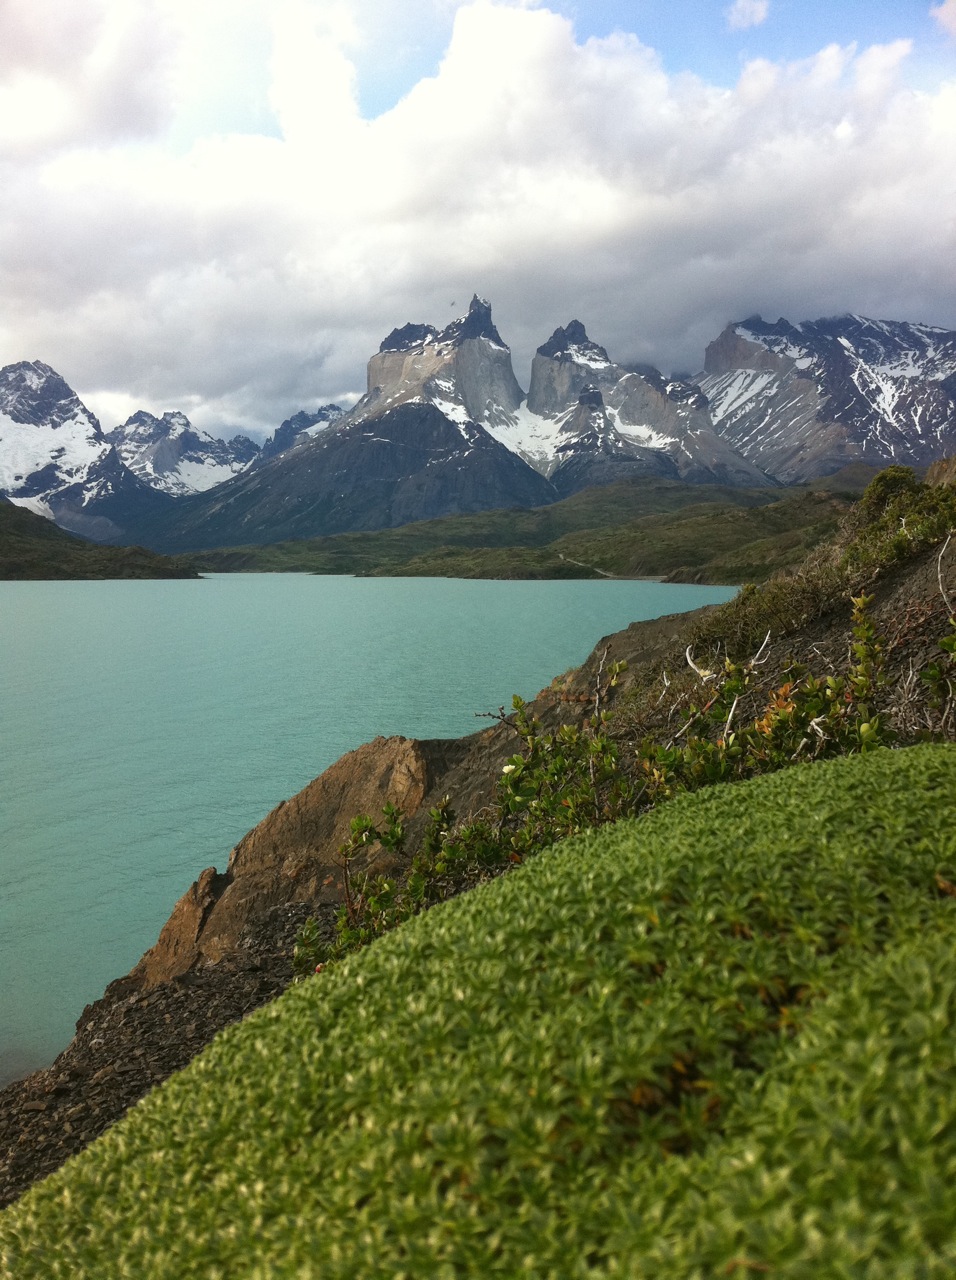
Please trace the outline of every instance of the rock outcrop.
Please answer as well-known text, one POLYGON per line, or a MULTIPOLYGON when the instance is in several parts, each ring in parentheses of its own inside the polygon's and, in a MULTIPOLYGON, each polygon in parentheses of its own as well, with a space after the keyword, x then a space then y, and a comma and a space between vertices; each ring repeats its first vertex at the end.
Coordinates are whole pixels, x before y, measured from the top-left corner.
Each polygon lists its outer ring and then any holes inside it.
POLYGON ((929 467, 926 474, 926 483, 931 486, 948 485, 956 485, 956 456, 938 460, 929 467))
POLYGON ((353 422, 377 419, 395 406, 412 401, 436 404, 455 421, 470 421, 485 427, 508 419, 525 397, 515 377, 510 352, 494 325, 489 302, 475 295, 466 314, 440 331, 429 325, 408 324, 391 332, 368 362, 366 395, 348 415, 353 422))
POLYGON ((956 332, 928 326, 847 315, 793 325, 782 318, 770 324, 758 316, 731 325, 706 349, 705 372, 699 379, 718 433, 750 461, 789 485, 836 472, 857 461, 881 467, 896 462, 920 468, 956 449, 956 332))
POLYGON ((130 519, 167 510, 172 504, 171 497, 152 488, 126 467, 94 416, 60 375, 48 365, 38 362, 20 362, 0 369, 0 495, 53 521, 66 530, 99 542, 118 540, 130 519))
POLYGON ((126 422, 107 433, 105 437, 115 448, 123 463, 140 479, 153 488, 177 497, 207 490, 244 470, 259 454, 259 446, 249 438, 238 434, 227 442, 193 427, 185 415, 177 411, 165 412, 161 418, 142 410, 132 415, 126 422))
MULTIPOLYGON (((224 874, 209 867, 179 900, 154 946, 144 956, 132 973, 147 988, 168 981, 202 963, 216 963, 236 948, 242 933, 266 919, 276 908, 300 902, 316 906, 342 900, 342 869, 336 853, 348 835, 350 821, 360 813, 378 818, 384 805, 390 802, 411 817, 419 810, 426 795, 464 749, 456 741, 420 741, 394 737, 377 739, 345 755, 291 799, 281 803, 234 847, 224 874)), ((355 873, 394 870, 381 848, 371 847, 367 855, 354 861, 355 873)))

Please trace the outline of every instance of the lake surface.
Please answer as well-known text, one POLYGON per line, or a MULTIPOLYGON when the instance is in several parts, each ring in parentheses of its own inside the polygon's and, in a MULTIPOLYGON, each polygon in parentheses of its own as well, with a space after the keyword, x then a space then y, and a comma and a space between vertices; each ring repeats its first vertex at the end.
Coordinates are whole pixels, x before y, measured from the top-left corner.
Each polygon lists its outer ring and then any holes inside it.
POLYGON ((231 847, 278 802, 289 797, 345 752, 380 734, 425 737, 461 736, 483 726, 474 714, 494 710, 517 693, 530 698, 555 675, 582 662, 601 637, 634 621, 729 599, 736 589, 625 581, 500 582, 445 579, 361 579, 296 575, 214 575, 200 581, 0 582, 0 1072, 0 1084, 51 1060, 68 1043, 83 1005, 99 997, 108 982, 128 971, 154 941, 175 902, 205 866, 225 867, 231 847))

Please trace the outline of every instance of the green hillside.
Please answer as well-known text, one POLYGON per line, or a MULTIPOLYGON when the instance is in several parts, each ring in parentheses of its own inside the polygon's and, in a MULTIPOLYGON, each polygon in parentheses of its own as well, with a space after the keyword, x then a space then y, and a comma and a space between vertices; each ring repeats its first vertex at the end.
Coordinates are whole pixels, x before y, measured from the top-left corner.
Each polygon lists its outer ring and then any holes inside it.
POLYGON ((800 560, 809 546, 832 533, 856 489, 852 478, 829 491, 758 489, 689 485, 663 480, 637 480, 589 489, 547 507, 447 517, 386 530, 196 553, 196 562, 213 571, 294 571, 336 574, 526 578, 675 575, 709 581, 741 580, 725 575, 751 568, 753 580, 800 560))
POLYGON ((900 751, 883 750, 685 795, 641 818, 578 836, 474 892, 433 909, 227 1030, 191 1066, 150 1095, 101 1139, 0 1216, 2 1275, 19 1280, 204 1277, 544 1277, 653 1276, 657 1280, 769 1274, 780 1277, 950 1277, 956 1263, 956 746, 922 746, 900 751))
POLYGON ((93 543, 62 530, 51 521, 12 503, 0 499, 0 580, 153 578, 195 578, 200 575, 187 559, 173 559, 140 547, 109 547, 93 543))

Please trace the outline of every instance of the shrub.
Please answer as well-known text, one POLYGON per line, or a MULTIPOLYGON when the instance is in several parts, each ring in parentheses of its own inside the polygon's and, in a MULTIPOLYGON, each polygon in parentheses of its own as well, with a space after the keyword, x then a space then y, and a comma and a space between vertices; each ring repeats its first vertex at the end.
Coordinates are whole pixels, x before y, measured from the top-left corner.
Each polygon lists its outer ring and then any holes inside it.
POLYGON ((181 1277, 522 1276, 568 1280, 647 1275, 666 1280, 727 1276, 914 1276, 943 1280, 956 1270, 956 1092, 952 1048, 956 1009, 956 748, 927 746, 867 754, 687 795, 637 821, 584 833, 476 892, 440 906, 235 1025, 80 1156, 0 1216, 0 1273, 26 1280, 171 1279, 181 1277))
POLYGON ((367 814, 353 819, 350 837, 340 850, 345 892, 332 944, 324 942, 314 921, 307 922, 297 939, 294 960, 300 978, 362 946, 431 905, 518 864, 567 836, 639 813, 680 792, 773 771, 797 762, 868 751, 893 739, 875 705, 883 687, 882 644, 867 613, 870 597, 853 599, 853 643, 844 675, 815 676, 805 668, 790 667, 753 721, 739 725, 734 716, 760 666, 760 653, 743 665, 726 660, 720 672, 694 668, 701 697, 684 707, 681 727, 667 743, 649 739, 627 752, 611 737, 603 703, 624 668, 619 662, 599 671, 594 716, 580 725, 565 725, 546 733, 516 696, 512 726, 523 747, 504 767, 488 814, 457 827, 447 799, 431 811, 429 825, 404 883, 371 875, 354 885, 350 860, 373 840, 400 852, 405 838, 402 815, 389 805, 379 826, 367 814))

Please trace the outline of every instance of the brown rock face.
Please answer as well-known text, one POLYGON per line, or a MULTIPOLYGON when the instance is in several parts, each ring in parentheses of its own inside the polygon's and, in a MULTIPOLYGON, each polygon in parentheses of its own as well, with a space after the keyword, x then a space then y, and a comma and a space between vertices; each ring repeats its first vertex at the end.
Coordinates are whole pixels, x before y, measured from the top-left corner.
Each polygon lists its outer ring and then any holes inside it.
POLYGON ((794 364, 792 360, 769 350, 765 346, 744 338, 736 332, 736 324, 729 324, 719 336, 707 346, 705 353, 705 373, 712 375, 732 373, 740 369, 748 369, 784 373, 793 369, 794 364))
MULTIPOLYGON (((122 983, 123 992, 148 990, 204 965, 235 959, 251 935, 257 934, 278 911, 304 905, 317 913, 340 902, 344 895, 339 850, 356 815, 366 814, 377 820, 386 802, 397 806, 406 817, 408 861, 426 827, 428 810, 448 794, 454 814, 463 821, 490 804, 503 764, 520 746, 508 724, 498 723, 466 738, 418 741, 402 737, 378 738, 343 756, 290 800, 281 803, 233 848, 225 874, 208 867, 177 903, 156 942, 122 983)), ((582 718, 591 712, 592 686, 602 654, 608 649, 607 660, 648 658, 669 648, 688 616, 677 615, 633 626, 601 642, 589 660, 561 690, 545 689, 530 707, 546 728, 582 718)), ((402 869, 379 846, 352 863, 356 875, 402 869)))
MULTIPOLYGON (((207 868, 177 903, 156 944, 143 957, 134 972, 147 989, 183 973, 202 960, 215 963, 236 947, 242 932, 278 906, 299 903, 318 905, 340 900, 342 888, 338 851, 348 834, 350 821, 359 813, 378 818, 385 803, 395 804, 408 816, 415 814, 436 778, 450 766, 462 749, 456 741, 416 741, 401 737, 379 738, 345 755, 291 799, 280 804, 233 849, 225 874, 207 868)), ((356 870, 387 869, 380 850, 372 849, 356 870)))
POLYGON ((956 486, 956 456, 942 459, 931 464, 926 474, 926 483, 934 487, 946 485, 956 486))

